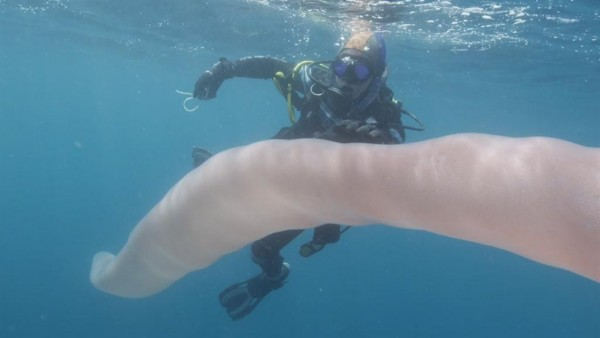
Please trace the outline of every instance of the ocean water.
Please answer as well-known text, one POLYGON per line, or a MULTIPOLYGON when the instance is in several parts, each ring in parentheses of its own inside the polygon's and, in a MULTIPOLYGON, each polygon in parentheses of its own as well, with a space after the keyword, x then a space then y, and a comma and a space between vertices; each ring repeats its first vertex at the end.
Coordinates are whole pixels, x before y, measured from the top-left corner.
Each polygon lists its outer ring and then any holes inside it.
POLYGON ((178 90, 191 91, 197 76, 223 56, 233 59, 251 55, 270 55, 292 60, 332 58, 352 27, 368 22, 384 33, 388 46, 389 84, 406 109, 419 116, 428 129, 408 134, 409 143, 459 132, 476 132, 515 136, 550 136, 600 148, 600 7, 596 0, 548 0, 478 1, 460 0, 348 1, 240 1, 228 0, 178 1, 0 0, 0 337, 581 337, 600 337, 600 285, 581 276, 535 263, 501 250, 424 233, 378 226, 352 229, 339 242, 307 260, 300 257, 296 249, 310 235, 306 233, 283 251, 293 270, 285 287, 268 296, 249 317, 233 323, 218 303, 217 294, 228 285, 256 274, 259 269, 250 262, 247 248, 227 256, 205 270, 195 272, 153 297, 137 300, 116 298, 94 289, 88 279, 91 258, 98 250, 118 251, 137 222, 191 166, 190 150, 194 144, 215 151, 266 139, 288 124, 285 104, 270 81, 235 79, 225 82, 215 100, 200 103, 197 112, 185 112, 178 90))

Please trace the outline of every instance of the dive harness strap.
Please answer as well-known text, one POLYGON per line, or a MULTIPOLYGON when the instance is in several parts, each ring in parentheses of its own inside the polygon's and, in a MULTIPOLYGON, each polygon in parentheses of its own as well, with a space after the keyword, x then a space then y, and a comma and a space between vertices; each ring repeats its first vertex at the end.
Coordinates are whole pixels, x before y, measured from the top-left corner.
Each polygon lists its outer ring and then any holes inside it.
POLYGON ((279 92, 286 98, 288 111, 288 115, 289 119, 292 124, 296 122, 296 116, 294 107, 293 102, 293 84, 301 68, 306 65, 314 63, 314 61, 306 60, 307 61, 302 61, 295 65, 293 69, 291 74, 291 78, 287 79, 285 75, 282 71, 278 71, 273 78, 274 83, 279 92))

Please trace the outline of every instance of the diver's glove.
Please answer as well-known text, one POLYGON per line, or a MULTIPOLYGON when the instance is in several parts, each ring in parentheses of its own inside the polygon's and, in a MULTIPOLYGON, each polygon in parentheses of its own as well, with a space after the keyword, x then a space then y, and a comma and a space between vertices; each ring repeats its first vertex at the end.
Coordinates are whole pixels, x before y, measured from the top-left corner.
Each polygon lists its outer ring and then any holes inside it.
POLYGON ((352 142, 370 143, 379 144, 394 144, 398 143, 395 137, 391 134, 389 129, 382 128, 376 124, 357 120, 345 120, 333 127, 332 131, 340 140, 339 142, 347 143, 352 142))
POLYGON ((211 68, 203 73, 196 82, 193 97, 203 100, 215 98, 217 92, 224 80, 234 77, 235 64, 229 61, 225 58, 220 58, 218 63, 214 64, 211 68))

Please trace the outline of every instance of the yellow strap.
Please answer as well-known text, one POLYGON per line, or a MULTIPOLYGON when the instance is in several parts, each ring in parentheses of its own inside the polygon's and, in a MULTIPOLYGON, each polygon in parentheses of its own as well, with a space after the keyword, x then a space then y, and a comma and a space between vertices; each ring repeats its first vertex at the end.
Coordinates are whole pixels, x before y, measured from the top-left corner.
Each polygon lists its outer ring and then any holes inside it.
POLYGON ((280 93, 286 97, 288 112, 288 116, 292 124, 296 122, 296 117, 294 107, 292 101, 293 84, 295 79, 301 68, 305 65, 309 64, 314 63, 314 61, 306 60, 307 61, 302 61, 295 65, 292 71, 291 78, 287 85, 285 92, 280 81, 284 79, 285 75, 281 72, 277 72, 273 78, 276 87, 280 93))
POLYGON ((286 96, 286 93, 282 87, 280 81, 284 79, 285 77, 284 73, 280 71, 278 71, 273 78, 273 83, 274 81, 275 86, 280 93, 281 95, 286 96))

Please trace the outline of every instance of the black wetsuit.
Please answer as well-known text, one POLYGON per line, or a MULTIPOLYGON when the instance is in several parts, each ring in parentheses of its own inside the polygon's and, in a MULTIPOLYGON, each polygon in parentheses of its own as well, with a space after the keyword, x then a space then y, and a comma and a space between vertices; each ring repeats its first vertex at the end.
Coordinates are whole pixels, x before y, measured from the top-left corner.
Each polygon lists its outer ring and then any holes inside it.
MULTIPOLYGON (((366 143, 395 144, 404 142, 405 136, 405 129, 401 121, 401 115, 403 111, 401 103, 394 100, 392 91, 383 83, 379 86, 377 93, 364 109, 348 114, 348 108, 332 106, 331 102, 323 104, 328 98, 329 92, 313 88, 313 90, 324 94, 318 96, 311 94, 311 86, 316 83, 306 77, 305 69, 299 67, 294 77, 291 76, 294 71, 295 64, 271 57, 248 57, 234 61, 233 77, 271 79, 279 72, 283 73, 282 82, 291 82, 293 77, 293 105, 300 111, 299 119, 289 127, 282 128, 273 138, 278 139, 318 138, 343 143, 359 142, 366 143), (340 122, 350 120, 355 121, 361 124, 367 124, 378 131, 377 136, 366 135, 340 126, 340 122)), ((275 276, 280 273, 283 259, 279 251, 302 232, 302 230, 291 230, 272 234, 253 243, 252 248, 253 259, 263 270, 268 276, 275 276)), ((340 225, 334 224, 325 224, 316 228, 313 237, 313 241, 323 245, 338 242, 340 235, 340 225)))

